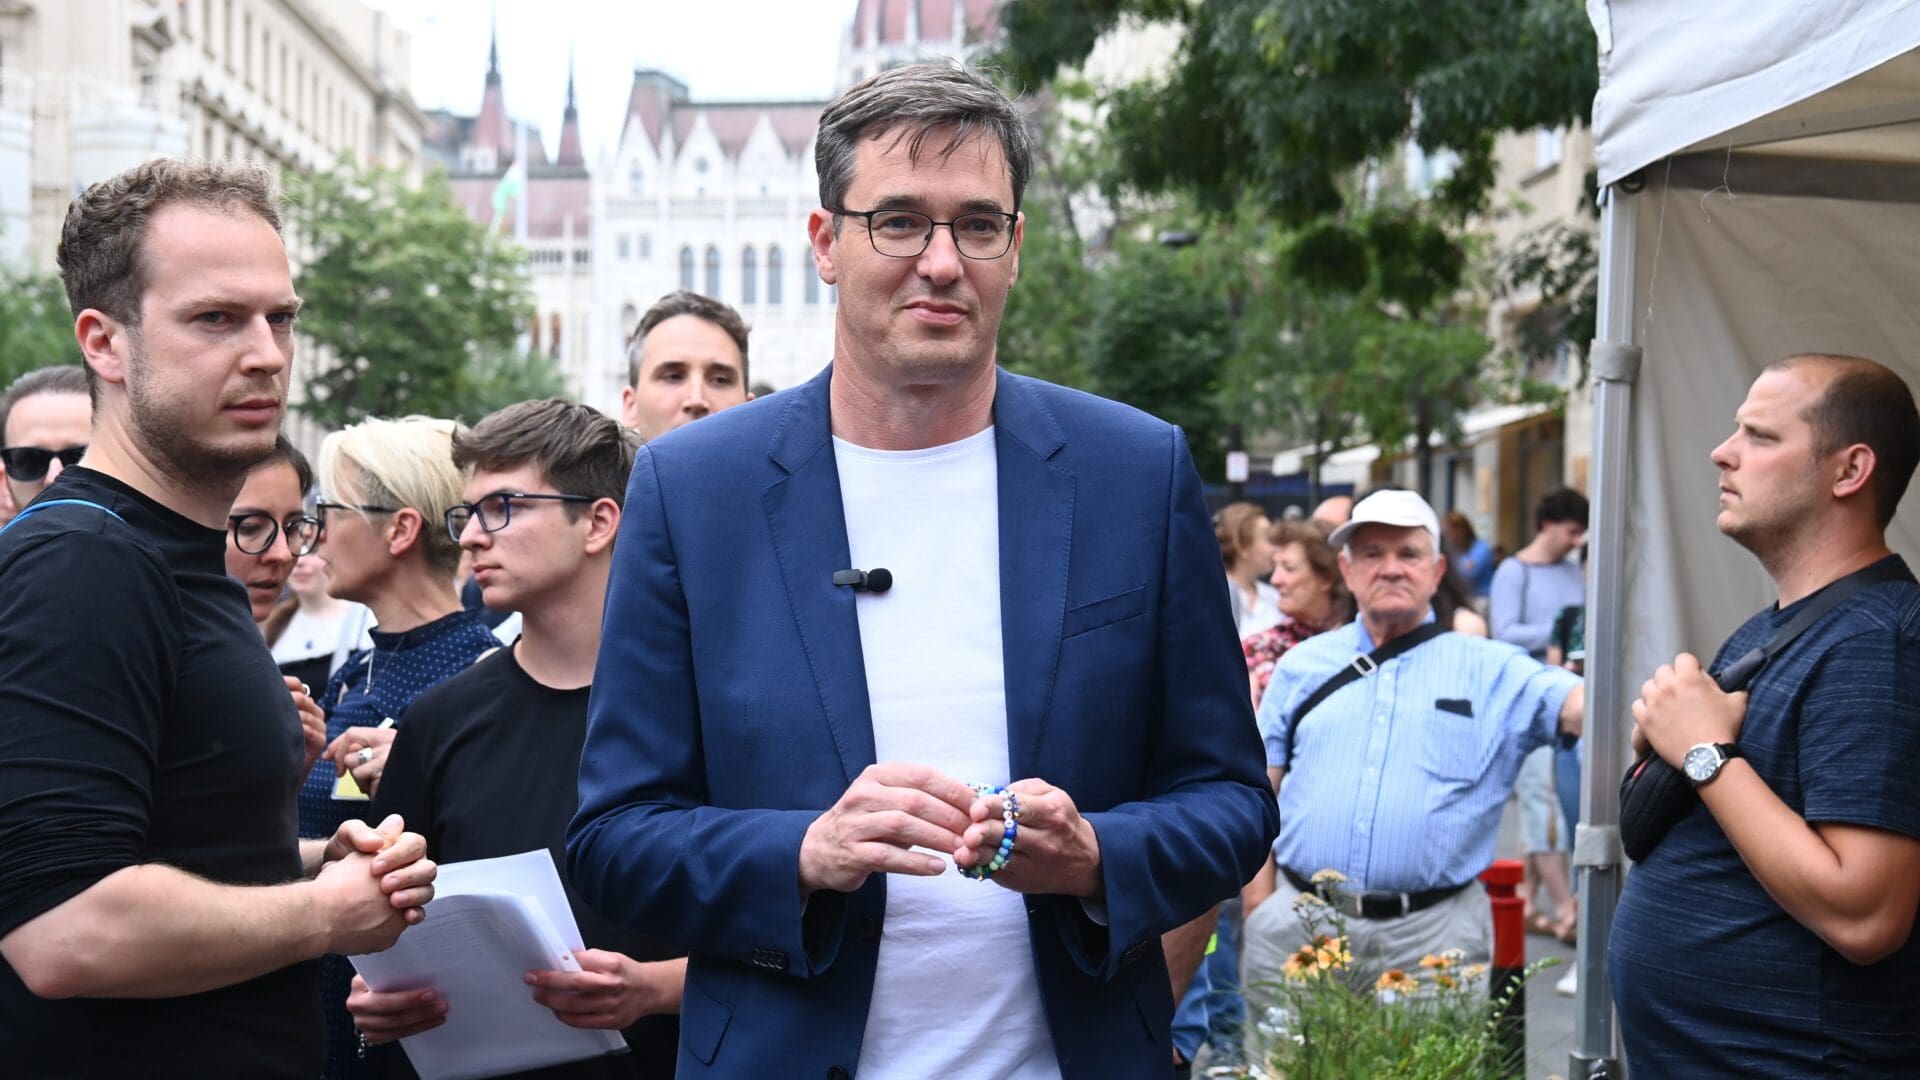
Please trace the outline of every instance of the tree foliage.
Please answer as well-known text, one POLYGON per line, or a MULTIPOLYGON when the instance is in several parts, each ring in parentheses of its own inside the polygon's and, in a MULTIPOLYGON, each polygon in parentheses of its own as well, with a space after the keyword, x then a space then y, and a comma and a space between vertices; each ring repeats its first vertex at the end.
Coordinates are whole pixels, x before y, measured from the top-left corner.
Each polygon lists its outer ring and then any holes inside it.
POLYGON ((1460 156, 1459 168, 1433 193, 1436 205, 1458 219, 1482 209, 1494 179, 1493 141, 1501 131, 1562 126, 1585 119, 1597 86, 1592 37, 1582 6, 1573 0, 1211 0, 1196 4, 1169 0, 1009 0, 1000 16, 1007 33, 997 60, 1019 84, 1039 85, 1085 60, 1100 37, 1127 19, 1178 20, 1186 28, 1182 45, 1168 73, 1115 92, 1106 126, 1116 147, 1118 178, 1141 191, 1186 190, 1214 213, 1228 213, 1250 192, 1277 218, 1294 226, 1340 211, 1355 199, 1354 176, 1372 162, 1389 159, 1409 140, 1428 151, 1450 150, 1460 156))
POLYGON ((304 301, 300 327, 307 339, 324 348, 325 366, 310 371, 303 411, 328 424, 345 425, 369 416, 420 413, 458 417, 521 385, 545 389, 559 385, 550 365, 533 356, 507 360, 532 309, 520 252, 480 226, 455 202, 447 182, 437 174, 415 187, 399 172, 381 169, 362 171, 343 165, 297 182, 290 189, 296 250, 304 252, 297 283, 304 301), (490 389, 488 378, 505 380, 490 389))
POLYGON ((74 319, 62 283, 54 275, 7 271, 0 273, 0 391, 27 371, 54 365, 83 362, 74 335, 74 319))
MULTIPOLYGON (((1040 86, 1086 60, 1097 40, 1129 20, 1177 21, 1185 33, 1167 72, 1100 96, 1102 155, 1085 155, 1104 194, 1187 205, 1226 304, 1199 309, 1225 315, 1229 361, 1211 378, 1187 382, 1187 406, 1219 426, 1242 422, 1274 426, 1314 447, 1314 474, 1327 455, 1364 438, 1393 453, 1412 439, 1424 488, 1432 475, 1430 435, 1457 435, 1460 416, 1479 399, 1540 399, 1546 390, 1519 377, 1515 356, 1488 359, 1492 346, 1478 330, 1474 217, 1485 211, 1494 180, 1494 140, 1505 131, 1564 126, 1584 119, 1596 87, 1591 32, 1575 0, 1205 0, 1008 0, 1000 14, 1006 37, 996 59, 1015 86, 1040 86), (1393 164, 1409 145, 1458 158, 1450 174, 1429 190, 1410 190, 1396 180, 1393 164)), ((1499 265, 1506 288, 1539 287, 1565 316, 1552 329, 1579 332, 1579 245, 1554 236, 1530 258, 1499 265)), ((1119 359, 1094 352, 1090 333, 1088 363, 1103 365, 1094 389, 1110 393, 1119 359)), ((1119 312, 1102 297, 1109 282, 1095 280, 1092 328, 1119 312)))

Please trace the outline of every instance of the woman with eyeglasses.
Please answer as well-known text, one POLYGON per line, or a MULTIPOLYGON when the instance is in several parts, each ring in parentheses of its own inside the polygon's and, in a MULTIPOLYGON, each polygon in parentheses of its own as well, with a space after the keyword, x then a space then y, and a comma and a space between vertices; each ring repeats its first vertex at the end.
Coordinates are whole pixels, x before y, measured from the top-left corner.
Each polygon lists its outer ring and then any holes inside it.
POLYGON ((312 483, 311 467, 304 456, 283 436, 277 440, 271 456, 252 467, 229 515, 226 560, 227 573, 245 587, 252 615, 264 634, 272 612, 282 595, 296 560, 310 552, 318 541, 320 522, 304 512, 304 498, 312 483))
MULTIPOLYGON (((299 805, 301 836, 330 837, 343 821, 365 816, 396 727, 417 695, 467 666, 498 643, 479 614, 462 609, 454 584, 461 551, 444 528, 446 512, 464 499, 464 479, 452 459, 453 421, 415 416, 397 420, 371 419, 330 435, 322 442, 317 471, 321 494, 314 504, 324 529, 317 553, 327 561, 332 596, 365 604, 374 612, 373 647, 355 652, 331 678, 319 699, 327 714, 327 760, 309 773, 299 805)), ((383 1075, 385 1052, 360 1056, 357 1034, 344 1007, 353 970, 343 957, 328 956, 321 964, 321 992, 327 1015, 327 1075, 334 1079, 383 1075)))
MULTIPOLYGON (((270 456, 253 466, 229 513, 225 559, 226 573, 244 587, 252 616, 270 646, 267 624, 297 558, 309 552, 318 540, 319 522, 303 513, 303 499, 311 484, 311 469, 305 457, 283 436, 278 437, 270 456)), ((312 697, 312 680, 304 672, 291 672, 282 667, 306 732, 306 769, 312 768, 325 744, 324 720, 312 697)))

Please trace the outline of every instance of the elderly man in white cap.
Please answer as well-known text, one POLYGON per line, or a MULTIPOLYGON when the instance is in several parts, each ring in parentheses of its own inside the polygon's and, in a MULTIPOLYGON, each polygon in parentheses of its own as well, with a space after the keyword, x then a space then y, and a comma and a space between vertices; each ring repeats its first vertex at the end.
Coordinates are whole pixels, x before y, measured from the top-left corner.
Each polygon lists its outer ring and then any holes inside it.
POLYGON ((1415 970, 1424 956, 1457 948, 1465 963, 1486 962, 1491 950, 1490 906, 1476 876, 1491 862, 1500 813, 1526 752, 1581 729, 1583 695, 1578 677, 1538 662, 1514 645, 1452 633, 1435 622, 1430 602, 1446 569, 1435 512, 1419 495, 1405 491, 1379 491, 1362 500, 1331 538, 1359 612, 1356 622, 1303 641, 1280 660, 1258 714, 1283 825, 1267 866, 1250 890, 1246 930, 1246 985, 1279 979, 1284 961, 1307 939, 1293 902, 1301 893, 1317 893, 1345 914, 1356 968, 1372 977, 1392 968, 1415 970))

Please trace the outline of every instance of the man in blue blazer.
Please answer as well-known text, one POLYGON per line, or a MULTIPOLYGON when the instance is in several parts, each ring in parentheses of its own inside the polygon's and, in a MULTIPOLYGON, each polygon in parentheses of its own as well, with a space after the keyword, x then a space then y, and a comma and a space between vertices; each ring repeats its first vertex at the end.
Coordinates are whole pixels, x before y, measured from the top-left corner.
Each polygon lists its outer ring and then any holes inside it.
POLYGON ((690 953, 679 1066, 686 1075, 1039 1078, 1169 1076, 1172 997, 1158 938, 1233 894, 1259 868, 1278 825, 1198 478, 1180 431, 1124 406, 1007 373, 995 365, 997 327, 1018 266, 1029 152, 1019 112, 988 80, 955 66, 894 68, 851 89, 823 113, 815 154, 823 201, 807 221, 816 271, 839 291, 834 362, 812 381, 671 433, 640 451, 616 554, 568 856, 575 887, 604 913, 685 945, 690 953))

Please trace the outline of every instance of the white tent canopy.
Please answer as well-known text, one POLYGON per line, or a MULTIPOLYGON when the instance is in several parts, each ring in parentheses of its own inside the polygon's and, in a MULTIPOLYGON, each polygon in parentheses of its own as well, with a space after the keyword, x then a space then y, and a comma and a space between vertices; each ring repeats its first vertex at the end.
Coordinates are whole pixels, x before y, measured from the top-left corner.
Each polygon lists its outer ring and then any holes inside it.
MULTIPOLYGON (((1600 45, 1601 89, 1592 110, 1604 204, 1594 455, 1587 780, 1583 794, 1581 969, 1574 1077, 1618 1060, 1603 968, 1606 934, 1622 878, 1614 835, 1629 704, 1653 669, 1684 649, 1708 657, 1742 620, 1775 599, 1758 563, 1716 531, 1717 472, 1706 456, 1732 429, 1732 416, 1752 380, 1768 363, 1797 352, 1849 353, 1877 358, 1920 388, 1920 0, 1589 0, 1600 45)), ((1890 533, 1893 547, 1920 566, 1920 491, 1910 493, 1890 533)))

